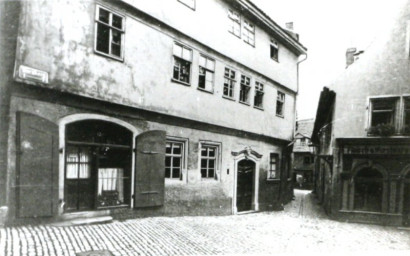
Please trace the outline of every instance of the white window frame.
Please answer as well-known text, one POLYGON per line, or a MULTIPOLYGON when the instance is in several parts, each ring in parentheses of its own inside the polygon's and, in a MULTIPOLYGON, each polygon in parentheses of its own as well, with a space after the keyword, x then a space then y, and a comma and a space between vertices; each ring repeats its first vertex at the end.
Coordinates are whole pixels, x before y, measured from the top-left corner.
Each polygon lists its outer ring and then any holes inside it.
POLYGON ((254 103, 254 107, 259 109, 263 109, 263 105, 264 91, 264 84, 260 82, 256 81, 255 82, 255 86, 254 103), (256 100, 259 95, 261 98, 260 102, 261 101, 260 105, 258 105, 256 104, 256 100))
POLYGON ((249 105, 250 100, 251 82, 251 77, 243 74, 241 74, 240 86, 239 91, 239 102, 242 103, 249 105), (245 89, 246 95, 246 96, 245 100, 242 100, 242 93, 245 89))
POLYGON ((269 155, 269 164, 267 172, 267 180, 279 180, 281 175, 280 170, 280 158, 279 154, 275 152, 271 152, 269 155), (272 164, 276 165, 275 166, 275 170, 272 169, 272 164), (274 159, 275 159, 275 161, 271 161, 274 159), (275 175, 272 175, 273 174, 275 175))
POLYGON ((234 35, 239 38, 241 38, 241 15, 237 12, 231 9, 228 10, 229 26, 228 31, 234 35), (239 30, 237 32, 235 29, 235 25, 238 26, 239 30))
POLYGON ((224 76, 224 80, 223 97, 226 98, 233 100, 234 100, 235 96, 235 91, 236 81, 237 71, 229 67, 225 67, 224 76), (227 89, 228 93, 228 95, 225 94, 225 88, 227 89), (229 96, 230 93, 228 92, 231 92, 232 96, 229 96), (226 76, 226 74, 228 71, 228 76, 226 76), (233 79, 231 76, 233 72, 233 79))
POLYGON ((98 5, 96 5, 95 18, 95 22, 94 45, 94 51, 99 54, 115 59, 123 61, 124 60, 125 36, 125 16, 111 10, 111 9, 98 5), (106 53, 97 49, 98 26, 98 24, 101 24, 109 28, 109 38, 108 53, 106 53), (119 56, 112 54, 112 36, 113 30, 117 31, 122 34, 121 35, 120 52, 120 56, 119 56), (107 23, 104 22, 99 20, 99 16, 100 12, 101 9, 109 13, 109 22, 107 23), (121 28, 118 28, 112 25, 113 21, 113 15, 120 17, 122 20, 121 28))
MULTIPOLYGON (((180 43, 176 42, 174 42, 173 47, 173 64, 172 81, 173 81, 187 85, 190 85, 192 76, 192 66, 193 50, 190 48, 180 43), (177 62, 181 63, 185 62, 189 62, 189 67, 188 82, 180 80, 180 76, 177 78, 174 77, 174 73, 177 62), (177 52, 177 47, 181 47, 181 52, 177 52), (189 56, 185 55, 189 52, 189 56)), ((179 69, 179 75, 181 74, 180 72, 183 72, 179 69)))
POLYGON ((199 176, 200 176, 202 181, 211 180, 220 180, 220 176, 221 172, 220 171, 220 167, 222 166, 221 162, 222 156, 221 158, 222 150, 222 143, 219 142, 207 141, 204 140, 199 142, 198 157, 199 176), (202 148, 204 147, 211 148, 215 148, 215 157, 214 177, 202 177, 202 168, 201 164, 202 156, 202 148))
POLYGON ((271 59, 276 61, 279 62, 279 46, 277 42, 275 40, 271 39, 270 48, 270 57, 271 59), (274 49, 276 52, 276 58, 272 53, 274 49))
MULTIPOLYGON (((180 177, 178 178, 169 178, 165 177, 166 184, 169 183, 173 183, 177 182, 178 183, 187 181, 187 176, 188 156, 188 151, 189 139, 180 137, 172 136, 167 136, 166 139, 166 143, 177 143, 182 145, 181 154, 181 170, 180 177)), ((167 156, 167 153, 165 153, 165 156, 167 156)), ((165 168, 164 171, 165 173, 165 168)))
POLYGON ((179 2, 191 9, 194 10, 196 9, 196 0, 178 0, 178 2, 179 2))
POLYGON ((255 25, 248 20, 244 19, 244 27, 242 37, 243 35, 243 41, 252 46, 255 46, 255 29, 256 31, 255 25))
POLYGON ((198 89, 213 93, 214 92, 214 88, 215 74, 214 75, 215 69, 215 60, 205 55, 201 54, 200 53, 199 62, 199 66, 198 85, 198 89), (203 75, 204 77, 204 88, 200 87, 199 81, 200 81, 199 77, 202 75, 201 73, 201 69, 205 72, 203 75), (207 88, 207 82, 210 81, 211 83, 211 88, 207 88), (211 79, 209 79, 209 76, 211 76, 211 79))
POLYGON ((286 94, 280 91, 277 91, 277 95, 276 108, 276 116, 283 117, 284 117, 285 109, 285 104, 286 94), (282 104, 282 106, 281 113, 278 113, 278 103, 282 104))

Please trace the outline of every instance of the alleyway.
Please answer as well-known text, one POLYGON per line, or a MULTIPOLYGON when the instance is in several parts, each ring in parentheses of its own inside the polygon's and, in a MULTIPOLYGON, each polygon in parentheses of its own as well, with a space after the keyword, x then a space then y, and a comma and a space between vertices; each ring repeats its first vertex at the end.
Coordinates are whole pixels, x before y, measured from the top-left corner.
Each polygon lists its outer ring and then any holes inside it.
POLYGON ((311 193, 303 191, 295 191, 296 200, 286 206, 284 212, 266 212, 242 215, 217 217, 161 217, 137 219, 98 225, 65 227, 39 226, 31 226, 0 229, 0 255, 74 255, 79 252, 108 249, 115 255, 231 255, 292 254, 300 252, 314 252, 324 254, 330 252, 338 255, 344 253, 371 253, 395 255, 410 255, 410 231, 396 228, 336 222, 327 219, 315 202, 311 193))

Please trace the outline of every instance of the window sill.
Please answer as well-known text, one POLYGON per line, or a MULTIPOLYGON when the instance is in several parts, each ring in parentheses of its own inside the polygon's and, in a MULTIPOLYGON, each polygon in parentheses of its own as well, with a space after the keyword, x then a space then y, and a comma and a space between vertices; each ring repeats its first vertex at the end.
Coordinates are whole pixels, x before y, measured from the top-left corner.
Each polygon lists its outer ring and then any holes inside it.
POLYGON ((124 57, 119 57, 112 55, 101 52, 98 51, 94 49, 94 53, 97 55, 98 55, 112 59, 120 62, 124 62, 124 57))
POLYGON ((254 48, 255 48, 255 44, 252 44, 244 40, 245 43, 253 47, 254 48))
POLYGON ((123 208, 127 208, 131 206, 127 204, 120 204, 122 205, 107 206, 103 206, 97 207, 97 210, 103 210, 110 209, 123 208))
POLYGON ((242 37, 239 35, 237 35, 233 33, 233 32, 228 30, 229 34, 230 33, 236 37, 240 39, 242 37))
POLYGON ((284 115, 282 115, 276 114, 276 116, 280 118, 284 118, 284 115))
POLYGON ((237 101, 232 97, 227 96, 223 95, 222 96, 223 98, 228 100, 235 101, 233 102, 237 101))
POLYGON ((264 111, 263 107, 254 106, 254 108, 259 110, 264 111))
POLYGON ((215 177, 209 178, 202 178, 201 176, 201 182, 213 183, 217 183, 218 181, 218 179, 213 178, 215 177))
POLYGON ((241 101, 239 101, 239 103, 249 106, 250 106, 250 103, 241 101))
POLYGON ((278 63, 279 63, 279 60, 271 57, 271 59, 278 63))
POLYGON ((213 90, 211 91, 198 87, 197 88, 198 90, 204 92, 211 94, 214 94, 214 91, 213 90))
POLYGON ((191 86, 190 83, 188 83, 174 79, 173 77, 171 80, 171 82, 172 82, 180 84, 187 86, 191 86))

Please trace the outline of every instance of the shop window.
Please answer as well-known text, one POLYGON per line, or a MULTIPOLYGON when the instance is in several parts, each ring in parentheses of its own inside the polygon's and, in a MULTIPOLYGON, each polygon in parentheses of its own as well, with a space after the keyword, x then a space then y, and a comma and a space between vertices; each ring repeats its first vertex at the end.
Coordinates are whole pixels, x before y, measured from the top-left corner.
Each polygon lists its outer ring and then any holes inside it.
POLYGON ((229 10, 228 12, 229 24, 228 31, 240 38, 241 34, 241 19, 240 14, 232 10, 229 10))
POLYGON ((195 0, 179 0, 177 1, 192 9, 193 10, 195 10, 195 4, 196 4, 195 0))
POLYGON ((76 148, 68 147, 66 155, 66 179, 86 179, 90 178, 91 162, 91 157, 89 156, 93 153, 87 148, 76 148))
POLYGON ((254 105, 256 107, 262 109, 263 107, 263 103, 264 89, 264 85, 262 83, 258 82, 256 82, 255 85, 254 105))
POLYGON ((214 77, 215 61, 205 56, 201 55, 200 54, 199 63, 199 73, 198 88, 209 92, 213 92, 214 77))
POLYGON ((201 177, 206 179, 208 178, 212 179, 216 179, 217 178, 216 173, 217 168, 219 159, 219 154, 220 146, 215 144, 203 143, 201 143, 200 154, 200 161, 201 177))
POLYGON ((124 17, 120 15, 106 9, 100 6, 97 6, 96 15, 96 27, 95 44, 95 48, 96 52, 118 59, 123 60, 123 41, 125 31, 124 27, 124 17))
POLYGON ((172 179, 182 179, 182 171, 184 160, 184 142, 168 141, 166 142, 165 161, 165 178, 172 179))
POLYGON ((282 117, 284 116, 284 110, 285 98, 285 94, 281 92, 278 91, 277 93, 276 110, 276 115, 282 117))
POLYGON ((366 211, 375 212, 381 212, 382 208, 383 186, 383 178, 382 174, 378 171, 374 169, 370 168, 364 168, 358 172, 354 178, 354 186, 355 184, 354 193, 354 210, 366 211))
POLYGON ((244 21, 243 40, 247 43, 253 46, 255 45, 255 25, 250 22, 246 20, 244 20, 244 21))
POLYGON ((173 76, 173 80, 187 84, 191 83, 190 82, 191 65, 192 61, 192 50, 180 44, 176 43, 174 45, 173 51, 174 61, 173 76))
POLYGON ((279 47, 277 42, 273 40, 271 40, 270 49, 270 55, 271 59, 276 60, 274 61, 278 61, 279 51, 279 47))
POLYGON ((235 81, 236 71, 233 70, 229 68, 225 68, 224 79, 224 85, 223 92, 223 96, 230 98, 233 98, 234 96, 234 91, 236 80, 235 81))
POLYGON ((270 180, 274 179, 278 179, 280 178, 279 167, 278 169, 279 159, 279 155, 275 153, 270 153, 269 166, 268 176, 267 179, 270 180))
POLYGON ((244 76, 246 75, 241 75, 240 92, 240 96, 239 100, 242 104, 243 103, 249 104, 249 100, 250 84, 250 77, 244 76))

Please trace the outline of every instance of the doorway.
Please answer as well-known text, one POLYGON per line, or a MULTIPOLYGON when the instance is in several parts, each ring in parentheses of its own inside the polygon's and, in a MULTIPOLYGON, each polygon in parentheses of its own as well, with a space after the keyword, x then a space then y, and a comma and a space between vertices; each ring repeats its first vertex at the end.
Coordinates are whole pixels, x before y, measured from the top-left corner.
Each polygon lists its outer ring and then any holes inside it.
POLYGON ((255 181, 255 162, 245 159, 238 162, 237 190, 236 197, 236 206, 238 212, 249 211, 253 209, 253 204, 255 185, 254 187, 255 181))

